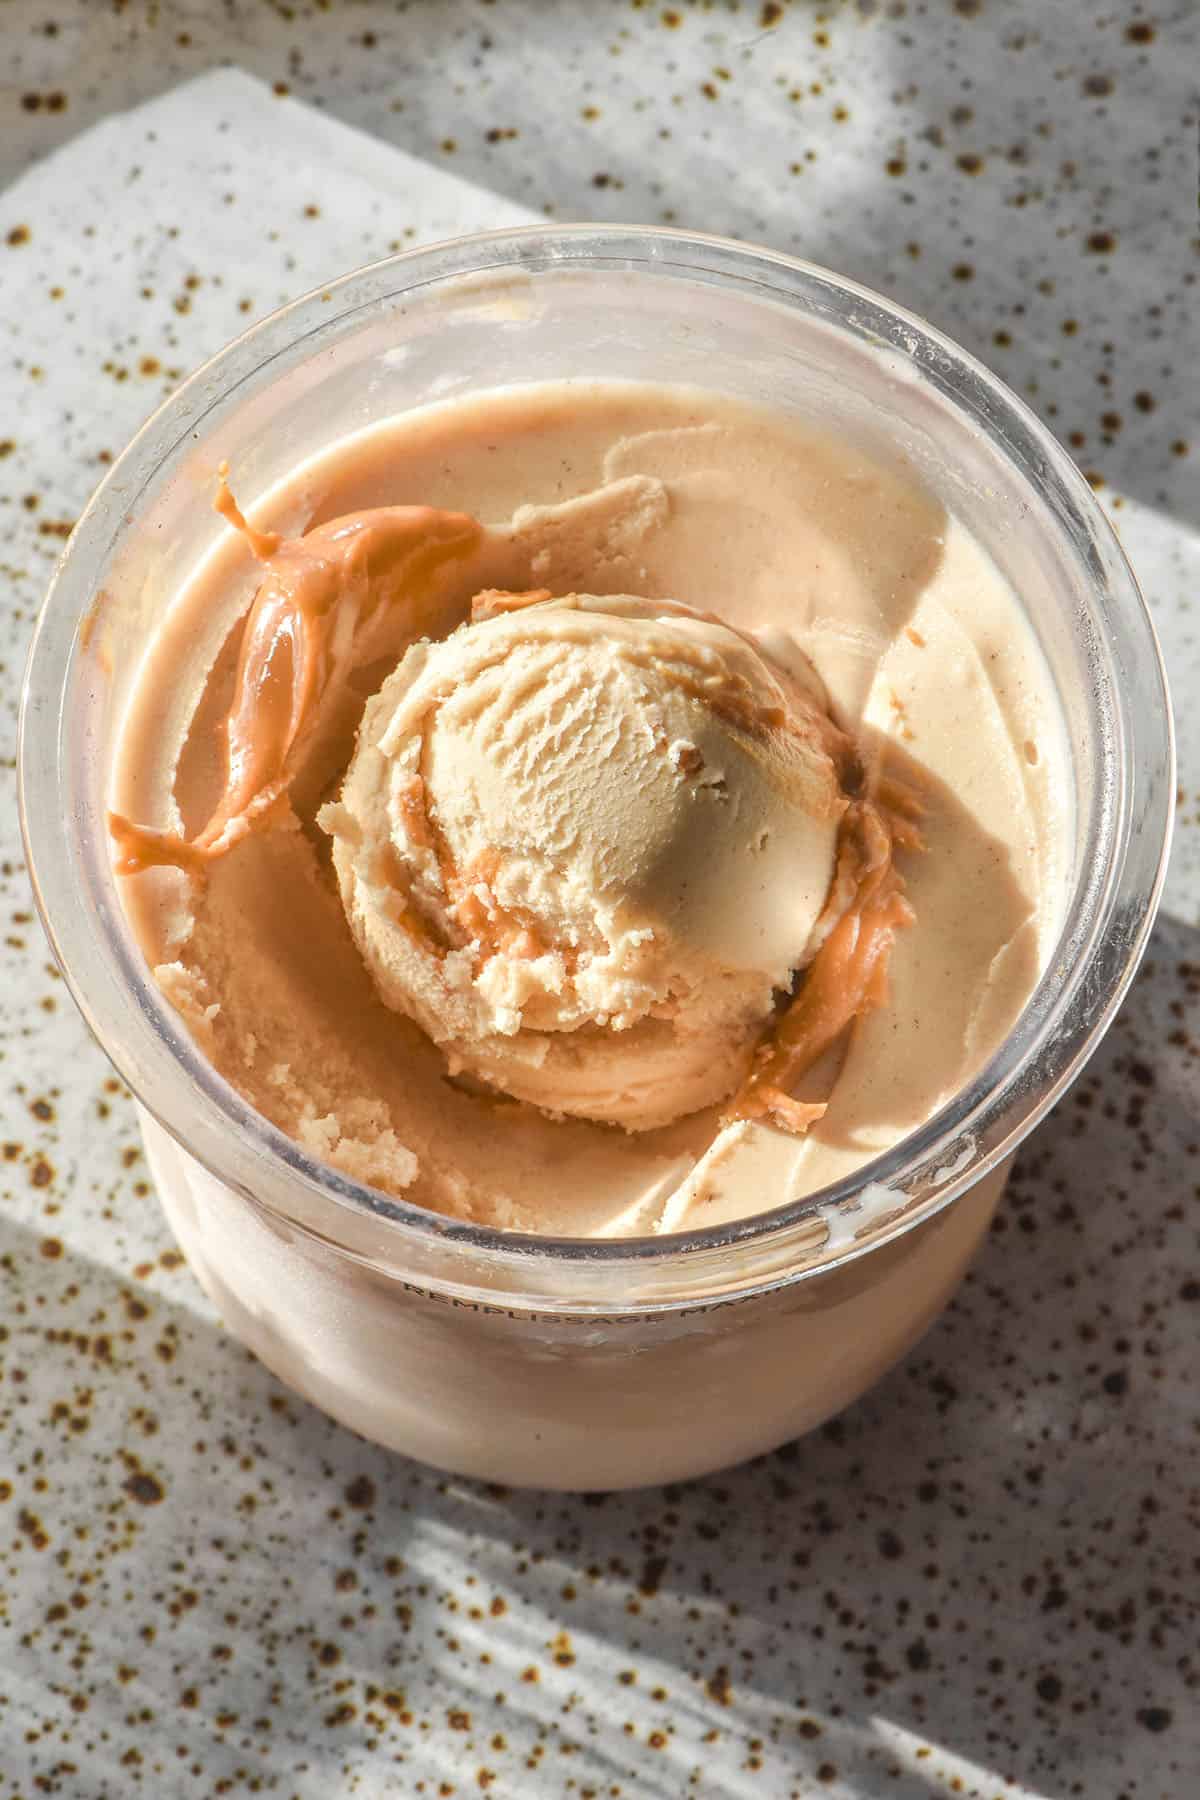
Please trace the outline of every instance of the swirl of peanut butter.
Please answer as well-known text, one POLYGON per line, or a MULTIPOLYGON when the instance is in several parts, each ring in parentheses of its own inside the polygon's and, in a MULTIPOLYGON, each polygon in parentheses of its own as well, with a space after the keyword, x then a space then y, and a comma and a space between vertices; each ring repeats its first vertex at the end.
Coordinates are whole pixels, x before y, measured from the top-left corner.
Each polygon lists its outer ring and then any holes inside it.
POLYGON ((915 795, 899 782, 885 781, 877 798, 851 800, 840 824, 836 868, 824 914, 825 934, 794 995, 770 1025, 756 1051, 752 1069, 727 1111, 728 1120, 766 1118, 800 1136, 827 1111, 826 1104, 800 1101, 790 1091, 832 1046, 855 1018, 888 1002, 888 962, 897 931, 915 922, 892 856, 896 842, 914 850, 924 847, 915 823, 923 810, 915 795))
POLYGON ((197 873, 240 841, 286 793, 322 700, 351 664, 354 639, 382 608, 391 608, 420 591, 441 566, 471 554, 484 530, 471 516, 418 506, 382 507, 335 519, 293 539, 250 527, 237 506, 223 473, 214 508, 242 533, 265 572, 244 624, 232 705, 224 725, 226 776, 224 791, 211 817, 194 838, 141 825, 110 811, 107 824, 118 849, 115 872, 130 876, 156 866, 173 866, 197 873))

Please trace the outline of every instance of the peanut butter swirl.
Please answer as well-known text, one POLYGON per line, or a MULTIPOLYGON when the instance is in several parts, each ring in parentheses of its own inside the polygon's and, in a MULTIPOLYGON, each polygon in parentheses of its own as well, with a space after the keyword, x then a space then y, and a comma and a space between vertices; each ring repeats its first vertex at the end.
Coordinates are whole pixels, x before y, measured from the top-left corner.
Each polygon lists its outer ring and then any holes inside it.
POLYGON ((247 524, 222 474, 214 508, 242 533, 265 572, 244 624, 233 702, 224 725, 226 775, 224 790, 213 814, 195 838, 138 824, 113 811, 107 819, 118 850, 116 873, 129 876, 155 866, 174 866, 197 874, 241 840, 285 795, 322 702, 353 662, 354 641, 380 609, 393 607, 421 592, 437 569, 470 553, 482 537, 482 527, 469 516, 415 505, 379 508, 335 519, 297 538, 258 530, 247 524))
POLYGON ((886 1003, 888 996, 888 962, 897 931, 913 923, 915 916, 904 894, 904 883, 893 862, 893 847, 898 837, 910 848, 922 848, 914 821, 921 811, 917 798, 894 782, 889 784, 889 805, 873 800, 852 800, 842 819, 834 881, 826 908, 827 933, 787 1006, 770 1025, 755 1053, 753 1068, 728 1111, 729 1120, 766 1117, 799 1136, 826 1114, 827 1104, 799 1101, 790 1091, 833 1045, 855 1018, 886 1003))

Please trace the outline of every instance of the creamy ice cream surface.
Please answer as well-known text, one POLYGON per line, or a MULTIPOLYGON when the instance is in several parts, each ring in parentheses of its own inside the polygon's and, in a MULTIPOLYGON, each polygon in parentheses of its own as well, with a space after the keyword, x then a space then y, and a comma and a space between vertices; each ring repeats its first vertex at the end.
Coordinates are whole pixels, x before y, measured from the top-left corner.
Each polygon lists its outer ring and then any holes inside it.
POLYGON ((691 390, 583 382, 485 395, 406 416, 331 448, 254 508, 259 535, 226 535, 161 623, 136 682, 112 780, 114 826, 127 910, 159 982, 215 1065, 264 1115, 334 1166, 420 1204, 511 1229, 585 1235, 677 1230, 778 1206, 860 1165, 916 1126, 983 1063, 1015 1019, 1049 952, 1061 903, 1068 766, 1054 687, 1020 607, 977 544, 907 474, 787 421, 691 390))
POLYGON ((815 693, 779 679, 750 641, 715 621, 627 596, 534 596, 531 604, 465 625, 443 643, 414 645, 368 706, 341 800, 318 815, 335 840, 334 860, 352 932, 383 999, 416 1019, 460 1069, 540 1108, 641 1129, 669 1123, 733 1093, 781 993, 810 958, 833 877, 839 821, 845 804, 832 751, 838 736, 815 693))

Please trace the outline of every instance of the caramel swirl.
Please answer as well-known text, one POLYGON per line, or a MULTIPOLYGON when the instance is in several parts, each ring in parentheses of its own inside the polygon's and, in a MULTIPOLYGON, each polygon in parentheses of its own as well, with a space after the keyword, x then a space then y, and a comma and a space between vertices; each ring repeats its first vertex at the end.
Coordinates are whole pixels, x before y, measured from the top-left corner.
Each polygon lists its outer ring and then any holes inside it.
POLYGON ((513 591, 491 588, 482 590, 473 597, 471 604, 471 622, 476 623, 547 602, 553 597, 549 589, 543 588, 513 592, 513 591))
POLYGON ((879 799, 852 800, 841 821, 835 873, 823 916, 827 932, 787 1008, 772 1021, 756 1051, 751 1070, 729 1109, 727 1120, 765 1118, 800 1136, 825 1114, 826 1104, 798 1101, 790 1091, 836 1042, 854 1019, 886 1003, 888 996, 888 961, 897 932, 915 921, 892 856, 895 843, 916 849, 923 846, 915 822, 924 810, 912 791, 894 779, 882 781, 879 799))
POLYGON ((286 793, 323 700, 354 660, 354 637, 380 612, 418 594, 443 565, 466 557, 480 542, 483 528, 471 516, 420 506, 387 506, 335 519, 295 539, 253 529, 238 508, 223 473, 214 508, 241 533, 265 571, 243 627, 232 705, 223 726, 226 772, 224 791, 211 817, 194 838, 141 825, 111 811, 108 827, 118 847, 117 873, 129 876, 157 866, 173 866, 196 873, 227 852, 260 822, 286 793))

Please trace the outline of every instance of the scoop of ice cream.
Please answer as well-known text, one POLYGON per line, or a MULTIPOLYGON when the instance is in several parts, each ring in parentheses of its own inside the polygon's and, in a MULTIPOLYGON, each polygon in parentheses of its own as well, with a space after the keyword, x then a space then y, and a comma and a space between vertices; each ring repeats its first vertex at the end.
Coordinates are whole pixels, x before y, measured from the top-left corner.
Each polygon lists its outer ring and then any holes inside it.
POLYGON ((816 674, 770 663, 752 639, 675 604, 624 597, 480 596, 473 621, 439 643, 414 644, 368 705, 340 801, 323 809, 346 915, 359 949, 386 1004, 414 1018, 445 1051, 452 1068, 547 1110, 648 1129, 727 1097, 741 1082, 780 997, 837 920, 827 909, 847 800, 840 780, 847 742, 831 723, 816 674))

